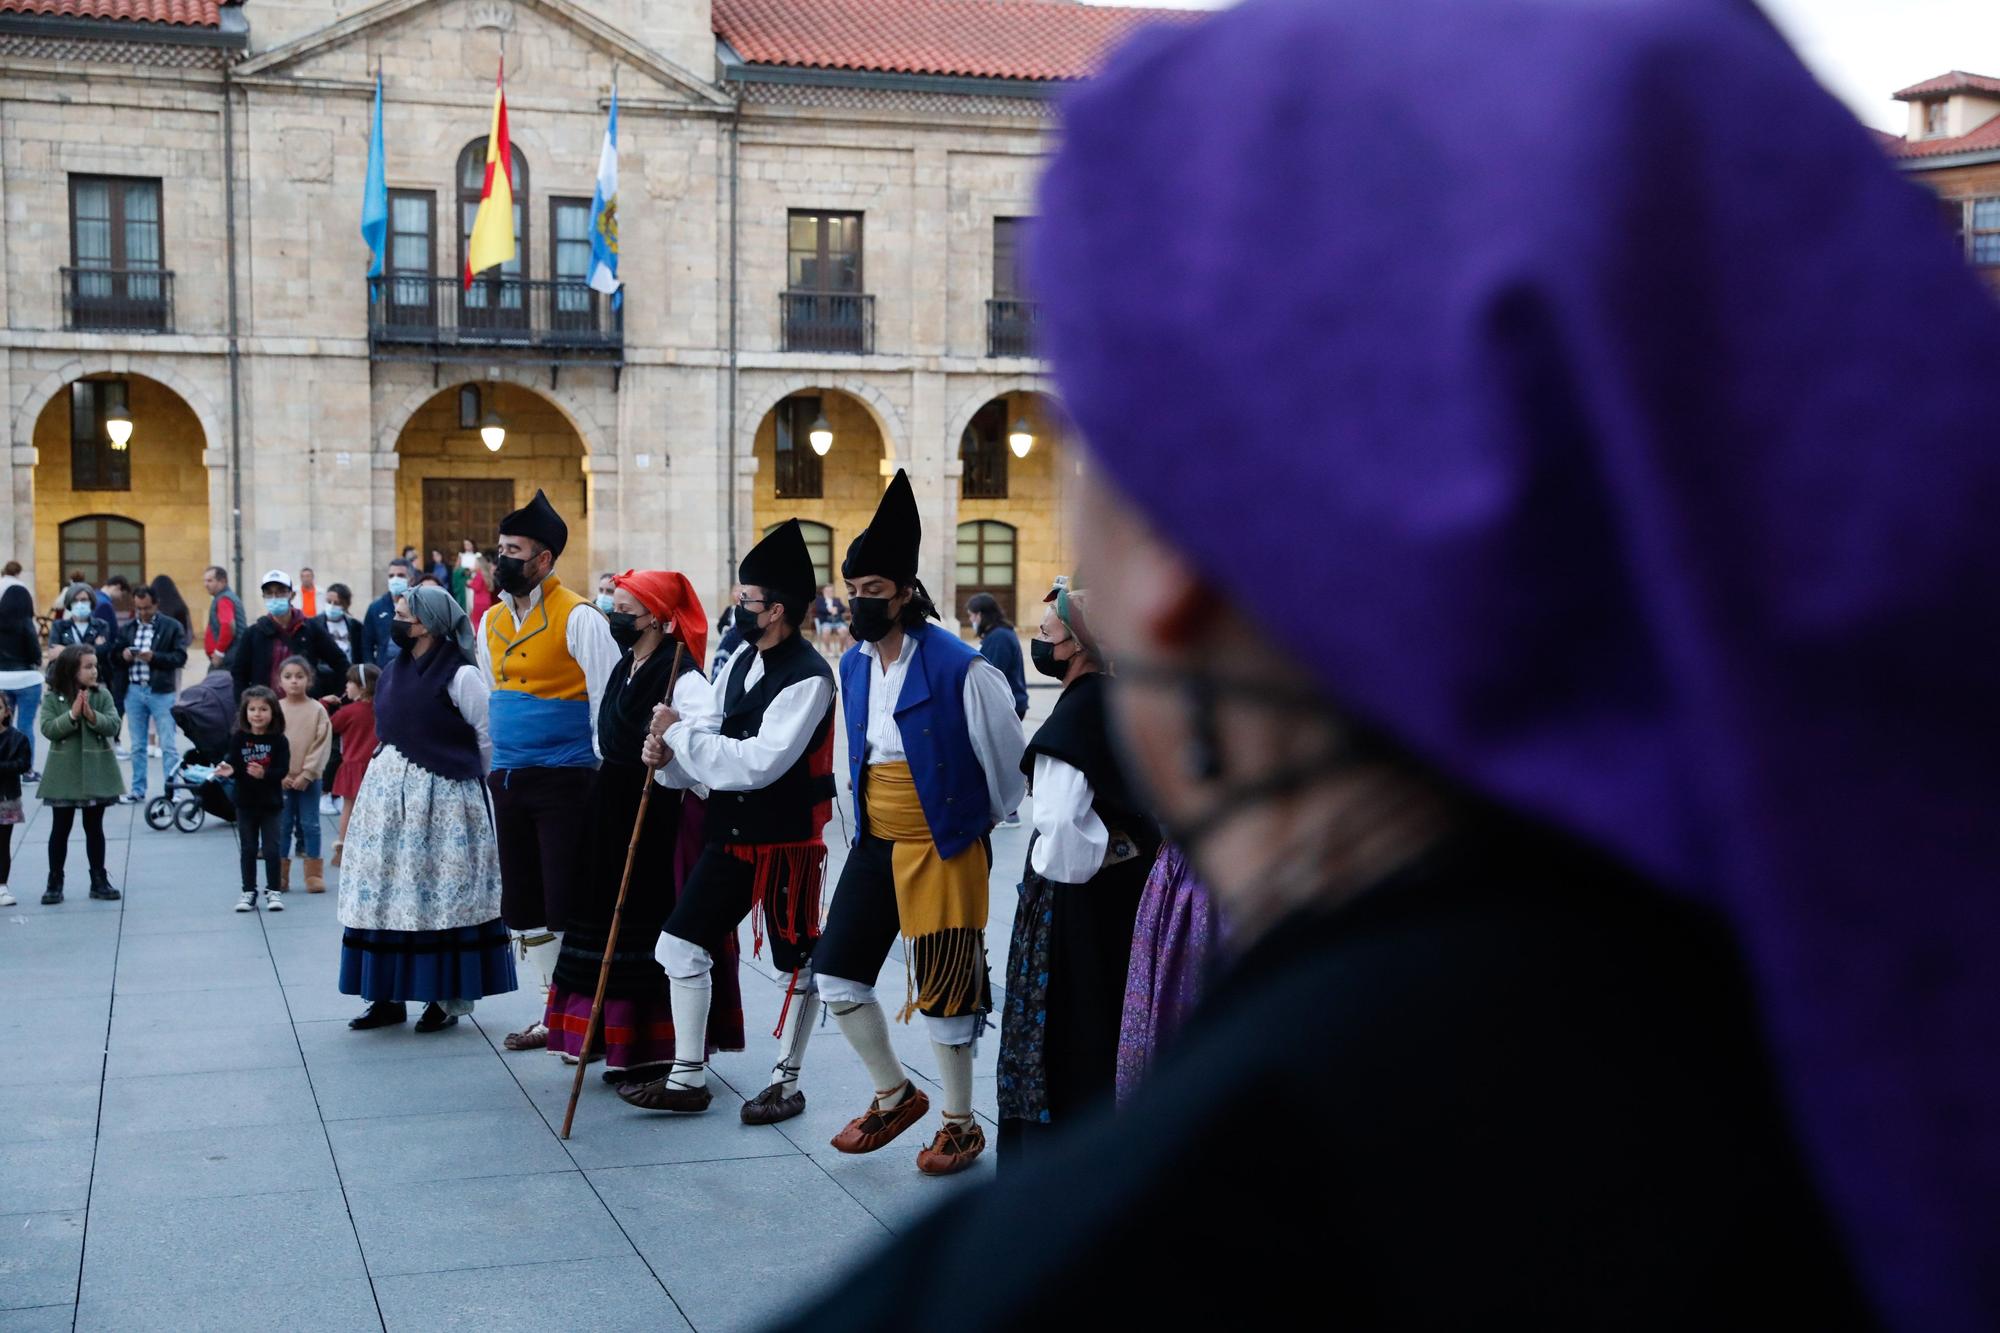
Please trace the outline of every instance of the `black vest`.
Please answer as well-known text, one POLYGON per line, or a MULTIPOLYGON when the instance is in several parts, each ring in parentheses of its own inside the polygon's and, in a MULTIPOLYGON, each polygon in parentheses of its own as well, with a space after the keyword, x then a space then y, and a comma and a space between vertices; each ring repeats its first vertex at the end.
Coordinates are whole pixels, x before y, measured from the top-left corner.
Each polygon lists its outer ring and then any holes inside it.
POLYGON ((829 698, 813 729, 810 742, 798 760, 766 787, 750 792, 714 792, 708 803, 707 833, 712 842, 735 844, 803 843, 818 836, 835 793, 832 765, 834 705, 831 670, 816 648, 796 634, 762 656, 765 673, 754 686, 743 685, 758 652, 742 652, 729 672, 724 691, 724 711, 719 734, 737 740, 759 734, 767 707, 785 688, 817 677, 829 681, 829 698))

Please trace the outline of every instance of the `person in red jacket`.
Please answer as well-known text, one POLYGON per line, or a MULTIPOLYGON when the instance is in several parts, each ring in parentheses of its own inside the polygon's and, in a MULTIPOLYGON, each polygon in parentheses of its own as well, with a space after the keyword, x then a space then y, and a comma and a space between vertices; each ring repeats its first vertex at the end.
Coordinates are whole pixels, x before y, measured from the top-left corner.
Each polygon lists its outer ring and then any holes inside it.
POLYGON ((334 844, 332 863, 337 869, 342 863, 344 841, 354 804, 377 743, 373 700, 381 669, 371 664, 357 664, 348 669, 343 698, 328 696, 322 701, 332 714, 331 725, 339 746, 340 762, 330 793, 341 800, 339 829, 334 844))

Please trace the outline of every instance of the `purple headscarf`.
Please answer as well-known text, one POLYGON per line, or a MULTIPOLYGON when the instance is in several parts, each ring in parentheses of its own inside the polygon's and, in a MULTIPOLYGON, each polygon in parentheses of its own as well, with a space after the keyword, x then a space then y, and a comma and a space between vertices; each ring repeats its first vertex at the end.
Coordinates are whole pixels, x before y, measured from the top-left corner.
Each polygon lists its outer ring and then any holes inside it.
POLYGON ((1741 0, 1406 0, 1396 5, 1256 0, 1193 29, 1145 33, 1068 104, 1063 146, 1047 178, 1032 270, 1065 402, 1109 478, 1199 570, 1247 606, 1280 574, 1296 612, 1272 629, 1339 702, 1470 788, 1609 847, 1671 888, 1717 906, 1739 931, 1801 1141, 1882 1313, 1904 1330, 2000 1328, 2000 373, 2000 312, 1953 252, 1927 193, 1898 177, 1854 118, 1821 90, 1758 12, 1741 0))

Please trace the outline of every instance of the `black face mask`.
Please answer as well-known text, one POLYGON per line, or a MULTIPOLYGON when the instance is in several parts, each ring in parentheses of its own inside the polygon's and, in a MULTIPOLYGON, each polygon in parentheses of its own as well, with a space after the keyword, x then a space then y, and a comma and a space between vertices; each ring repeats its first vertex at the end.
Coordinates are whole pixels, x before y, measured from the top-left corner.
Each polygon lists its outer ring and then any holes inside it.
POLYGON ((1060 680, 1066 676, 1075 656, 1068 659, 1057 659, 1054 654, 1058 644, 1037 638, 1030 644, 1032 663, 1038 672, 1048 677, 1060 680))
POLYGON ((495 567, 497 581, 501 590, 514 597, 524 597, 532 591, 536 584, 528 578, 526 571, 527 562, 518 557, 502 556, 497 561, 495 567))
POLYGON ((643 633, 637 626, 635 613, 613 611, 608 614, 611 635, 620 648, 628 651, 634 647, 643 633))
POLYGON ((755 648, 765 636, 768 627, 758 624, 758 616, 762 613, 752 613, 746 608, 739 607, 735 623, 735 628, 747 644, 755 648))
POLYGON ((399 647, 406 648, 412 644, 412 623, 400 620, 394 620, 391 626, 391 634, 392 642, 399 647))
POLYGON ((860 642, 875 643, 886 637, 895 626, 897 620, 888 610, 891 599, 875 597, 855 597, 850 601, 851 619, 850 629, 853 635, 860 642))

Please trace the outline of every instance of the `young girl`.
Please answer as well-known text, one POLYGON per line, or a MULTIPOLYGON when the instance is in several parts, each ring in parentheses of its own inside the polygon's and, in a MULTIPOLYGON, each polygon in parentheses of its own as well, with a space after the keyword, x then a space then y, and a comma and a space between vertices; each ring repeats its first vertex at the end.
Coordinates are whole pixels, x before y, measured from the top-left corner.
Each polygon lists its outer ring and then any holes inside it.
POLYGON ((285 794, 282 783, 290 767, 290 751, 277 696, 266 686, 253 686, 242 692, 236 724, 225 760, 214 769, 217 778, 234 778, 243 895, 234 910, 248 913, 256 908, 255 870, 261 844, 267 893, 267 911, 283 911, 282 892, 278 871, 280 847, 279 824, 285 794))
POLYGON ((371 663, 349 667, 344 691, 346 702, 337 706, 331 717, 332 728, 340 743, 341 764, 333 783, 333 795, 342 798, 339 829, 334 846, 332 863, 336 868, 342 865, 344 846, 353 806, 377 743, 374 700, 380 669, 371 663))
POLYGON ((92 899, 116 900, 122 895, 110 885, 105 865, 104 810, 124 792, 124 780, 112 747, 122 724, 109 689, 99 683, 98 655, 89 645, 65 645, 49 669, 48 688, 39 711, 39 731, 52 742, 38 795, 52 816, 47 887, 41 902, 49 906, 62 902, 67 844, 78 810, 82 810, 92 899))
POLYGON ((13 907, 17 901, 9 891, 13 828, 23 822, 22 781, 32 764, 32 746, 27 735, 15 727, 15 712, 12 697, 0 691, 0 907, 13 907))
MULTIPOLYGON (((295 656, 283 661, 278 680, 283 691, 280 708, 291 757, 288 771, 283 780, 283 804, 279 843, 281 852, 293 849, 305 860, 304 875, 307 892, 314 894, 325 892, 321 853, 320 778, 331 750, 332 726, 324 706, 310 696, 315 670, 306 658, 295 656)), ((281 861, 279 889, 289 891, 290 856, 281 861)))

